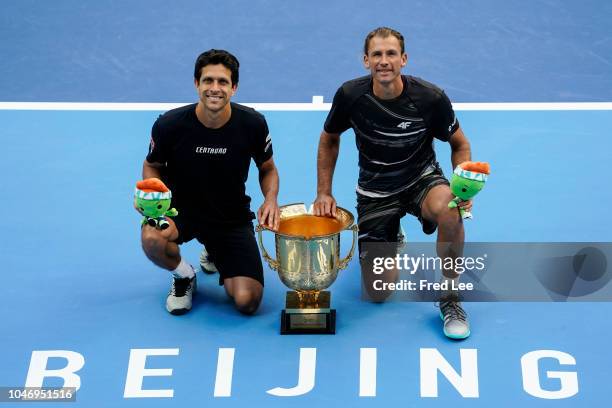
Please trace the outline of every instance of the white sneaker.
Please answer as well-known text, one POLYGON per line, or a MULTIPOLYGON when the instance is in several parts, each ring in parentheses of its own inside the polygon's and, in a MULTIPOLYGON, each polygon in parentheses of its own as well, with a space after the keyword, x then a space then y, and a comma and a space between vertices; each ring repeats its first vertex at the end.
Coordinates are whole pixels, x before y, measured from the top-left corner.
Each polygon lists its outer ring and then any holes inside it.
POLYGON ((172 287, 166 299, 166 308, 168 312, 174 315, 181 315, 186 313, 192 309, 192 299, 197 287, 196 275, 192 278, 179 278, 173 277, 173 282, 172 287))
POLYGON ((451 339, 460 340, 464 339, 470 336, 471 333, 467 315, 460 303, 458 296, 448 296, 440 300, 440 316, 444 322, 444 326, 443 330, 445 335, 451 339))
POLYGON ((209 260, 209 255, 205 247, 204 246, 200 255, 200 265, 203 272, 207 274, 213 274, 219 272, 214 264, 214 263, 209 260))

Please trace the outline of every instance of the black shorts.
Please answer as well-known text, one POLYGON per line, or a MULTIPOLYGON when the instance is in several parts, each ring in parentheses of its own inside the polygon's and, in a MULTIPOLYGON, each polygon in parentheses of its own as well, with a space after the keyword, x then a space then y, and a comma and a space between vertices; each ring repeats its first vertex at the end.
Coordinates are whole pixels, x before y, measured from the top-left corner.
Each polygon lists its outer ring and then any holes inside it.
POLYGON ((438 225, 421 217, 421 205, 430 189, 438 185, 449 184, 437 162, 432 171, 423 175, 413 184, 403 191, 390 197, 372 198, 357 194, 357 206, 359 233, 359 247, 361 252, 361 244, 365 242, 397 242, 400 225, 400 219, 407 213, 417 217, 421 223, 423 231, 428 235, 434 233, 438 225))
POLYGON ((219 285, 223 285, 225 279, 239 276, 252 278, 264 285, 263 269, 258 246, 255 237, 252 222, 247 222, 242 224, 223 226, 214 226, 206 225, 193 219, 179 215, 172 218, 176 225, 179 233, 176 243, 181 244, 196 239, 205 246, 209 256, 209 260, 214 263, 219 272, 219 285))

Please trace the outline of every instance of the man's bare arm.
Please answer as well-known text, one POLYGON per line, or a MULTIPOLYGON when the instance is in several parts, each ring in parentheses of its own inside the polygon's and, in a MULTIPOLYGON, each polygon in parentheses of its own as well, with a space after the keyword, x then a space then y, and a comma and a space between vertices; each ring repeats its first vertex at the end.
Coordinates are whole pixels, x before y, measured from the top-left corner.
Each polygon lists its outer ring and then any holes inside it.
POLYGON ((262 193, 264 197, 264 202, 257 212, 258 223, 274 230, 278 230, 280 219, 280 213, 277 200, 279 189, 279 175, 272 157, 259 166, 259 180, 262 193))
MULTIPOLYGON (((471 154, 470 143, 460 127, 453 133, 449 141, 451 148, 451 159, 454 171, 456 166, 466 161, 471 161, 471 154)), ((467 200, 457 203, 459 207, 466 211, 471 211, 472 207, 472 200, 467 200)))
POLYGON ((261 190, 265 200, 276 200, 278 195, 279 189, 279 177, 277 169, 273 160, 273 157, 262 163, 259 169, 259 179, 261 190))
POLYGON ((449 141, 451 148, 451 159, 453 170, 458 165, 466 161, 471 161, 471 153, 470 144, 467 138, 460 127, 452 135, 449 141))
POLYGON ((336 133, 329 133, 322 131, 319 142, 317 160, 317 194, 332 194, 332 181, 336 163, 339 152, 340 134, 336 133))
POLYGON ((332 184, 333 176, 339 152, 340 138, 340 133, 330 133, 322 131, 319 142, 317 158, 317 197, 314 204, 314 215, 335 216, 336 212, 336 202, 332 194, 332 184))
POLYGON ((152 178, 161 178, 162 174, 162 170, 165 168, 165 164, 152 162, 149 162, 145 159, 143 163, 142 176, 143 179, 152 178))

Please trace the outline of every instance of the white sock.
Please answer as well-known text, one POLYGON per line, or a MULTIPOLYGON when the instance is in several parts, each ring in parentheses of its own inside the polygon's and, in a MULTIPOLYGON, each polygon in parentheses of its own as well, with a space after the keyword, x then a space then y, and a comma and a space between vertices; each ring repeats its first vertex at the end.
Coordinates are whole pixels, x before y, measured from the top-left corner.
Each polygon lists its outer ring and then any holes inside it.
POLYGON ((188 278, 192 278, 195 276, 195 272, 192 266, 186 262, 182 258, 177 268, 170 272, 174 275, 174 277, 179 279, 188 278))

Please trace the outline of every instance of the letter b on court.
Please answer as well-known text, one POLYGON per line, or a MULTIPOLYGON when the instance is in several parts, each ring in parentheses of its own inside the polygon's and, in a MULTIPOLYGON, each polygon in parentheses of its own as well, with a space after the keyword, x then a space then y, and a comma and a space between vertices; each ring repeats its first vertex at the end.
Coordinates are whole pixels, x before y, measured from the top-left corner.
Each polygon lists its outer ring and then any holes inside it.
POLYGON ((44 379, 50 377, 60 378, 64 380, 63 387, 68 388, 74 387, 78 390, 81 385, 81 378, 75 373, 81 370, 85 363, 84 357, 79 353, 67 350, 50 350, 40 351, 34 350, 32 354, 25 384, 25 387, 39 388, 43 386, 44 379), (49 358, 61 358, 67 360, 66 364, 63 368, 55 369, 48 369, 47 367, 49 358))

